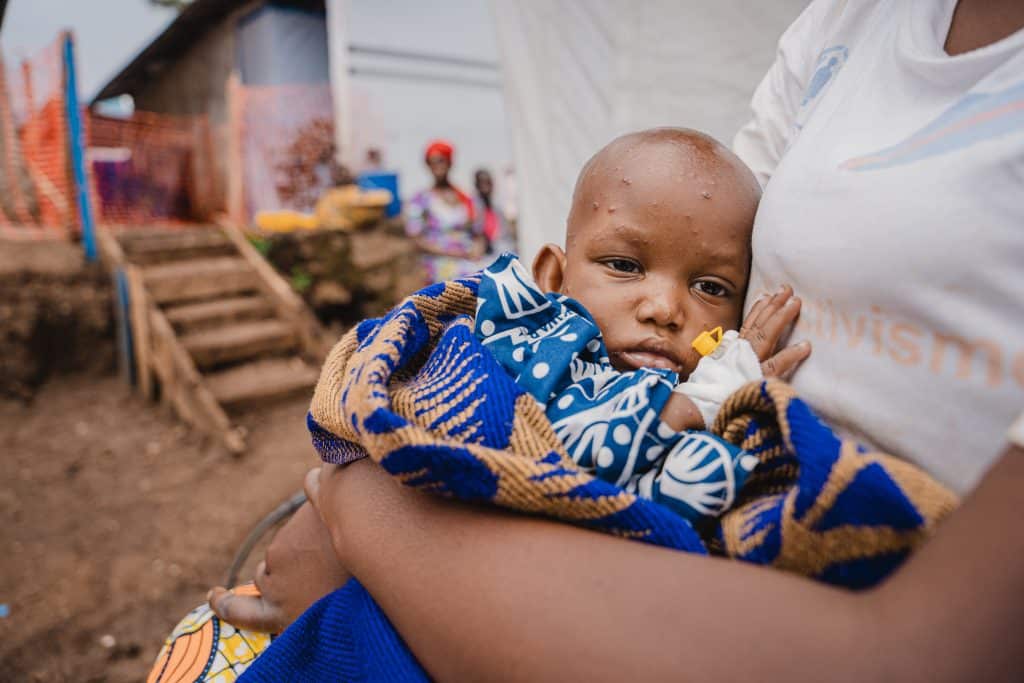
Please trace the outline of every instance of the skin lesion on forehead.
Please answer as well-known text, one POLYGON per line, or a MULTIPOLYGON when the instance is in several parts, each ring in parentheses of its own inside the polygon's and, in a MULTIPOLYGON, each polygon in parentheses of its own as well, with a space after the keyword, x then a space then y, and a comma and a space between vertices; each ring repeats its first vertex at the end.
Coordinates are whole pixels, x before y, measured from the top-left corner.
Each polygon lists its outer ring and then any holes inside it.
MULTIPOLYGON (((593 228, 606 222, 598 219, 628 210, 633 220, 675 213, 673 219, 681 223, 693 221, 689 213, 720 213, 720 222, 745 224, 727 226, 731 232, 742 228, 749 239, 749 232, 760 196, 760 185, 745 164, 728 149, 709 136, 689 129, 660 128, 625 135, 612 141, 586 163, 576 184, 568 224, 567 242, 571 244, 578 230, 584 227, 593 228), (687 211, 688 204, 694 211, 687 211)), ((730 234, 735 239, 743 236, 730 234)))
POLYGON ((648 231, 632 225, 620 223, 596 228, 595 237, 602 239, 612 239, 631 244, 631 245, 641 247, 650 245, 652 241, 651 236, 648 231))

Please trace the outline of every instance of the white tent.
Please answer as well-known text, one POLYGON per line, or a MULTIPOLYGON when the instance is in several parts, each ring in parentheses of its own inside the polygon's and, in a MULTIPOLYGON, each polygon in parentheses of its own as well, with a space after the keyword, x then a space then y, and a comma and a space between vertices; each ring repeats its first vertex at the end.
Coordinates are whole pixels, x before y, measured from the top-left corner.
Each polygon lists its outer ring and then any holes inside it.
POLYGON ((562 241, 572 188, 581 165, 601 146, 618 134, 641 128, 670 125, 701 129, 728 144, 746 118, 751 94, 773 60, 778 37, 806 5, 808 0, 641 0, 633 3, 622 0, 492 0, 497 30, 520 195, 520 252, 529 259, 545 241, 562 241))
MULTIPOLYGON (((561 241, 574 179, 585 160, 616 134, 663 124, 701 129, 728 143, 746 119, 750 95, 773 60, 778 37, 807 4, 805 0, 570 0, 490 0, 518 183, 521 256, 530 259, 544 241, 561 241)), ((351 148, 350 107, 348 45, 344 35, 346 6, 354 0, 327 0, 331 71, 341 149, 351 148)), ((479 26, 466 26, 464 32, 479 31, 479 26)))

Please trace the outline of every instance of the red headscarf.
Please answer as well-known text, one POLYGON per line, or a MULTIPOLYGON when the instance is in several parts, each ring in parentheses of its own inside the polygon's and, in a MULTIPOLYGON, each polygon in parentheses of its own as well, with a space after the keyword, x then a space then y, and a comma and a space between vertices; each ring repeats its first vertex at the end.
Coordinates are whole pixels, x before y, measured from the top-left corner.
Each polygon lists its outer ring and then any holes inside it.
POLYGON ((425 159, 429 160, 429 157, 433 155, 440 155, 446 159, 451 165, 453 157, 454 147, 447 141, 442 139, 438 139, 430 142, 426 149, 425 155, 425 159))
MULTIPOLYGON (((440 155, 446 159, 451 165, 453 157, 454 149, 451 143, 442 139, 437 139, 430 142, 427 147, 425 153, 425 158, 428 162, 431 155, 440 155)), ((471 222, 475 220, 475 208, 471 198, 454 185, 450 187, 456 194, 467 208, 468 215, 471 222)))

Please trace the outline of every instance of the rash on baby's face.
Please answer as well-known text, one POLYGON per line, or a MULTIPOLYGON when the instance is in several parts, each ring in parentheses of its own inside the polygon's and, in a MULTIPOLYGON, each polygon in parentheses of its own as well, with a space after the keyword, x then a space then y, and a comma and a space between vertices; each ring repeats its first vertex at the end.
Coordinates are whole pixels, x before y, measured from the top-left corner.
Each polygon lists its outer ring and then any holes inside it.
POLYGON ((568 225, 562 292, 580 301, 594 317, 604 337, 613 365, 622 370, 636 369, 638 362, 670 368, 687 377, 700 358, 690 345, 699 332, 719 326, 733 330, 739 324, 749 272, 751 231, 761 189, 751 172, 735 155, 708 136, 687 129, 657 129, 620 137, 601 150, 583 168, 575 190, 568 225), (661 349, 653 356, 642 349, 661 349))

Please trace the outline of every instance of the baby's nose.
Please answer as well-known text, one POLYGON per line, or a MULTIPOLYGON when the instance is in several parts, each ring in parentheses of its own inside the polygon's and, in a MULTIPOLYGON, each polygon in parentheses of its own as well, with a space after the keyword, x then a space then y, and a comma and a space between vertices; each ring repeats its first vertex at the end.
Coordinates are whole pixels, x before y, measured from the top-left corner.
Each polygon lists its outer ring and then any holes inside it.
POLYGON ((645 299, 638 308, 638 317, 641 322, 651 323, 674 330, 682 328, 685 322, 684 307, 680 297, 673 291, 664 291, 654 293, 645 299))

